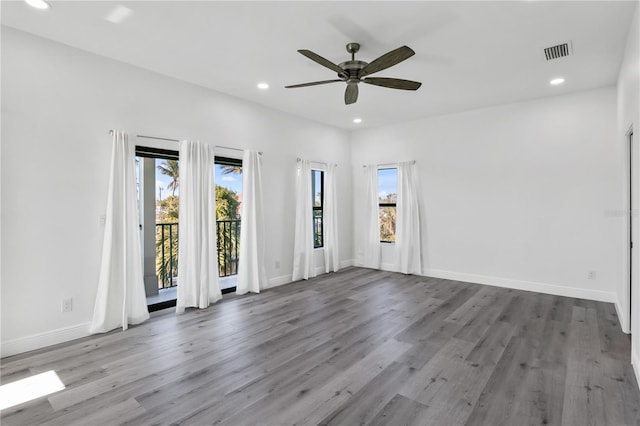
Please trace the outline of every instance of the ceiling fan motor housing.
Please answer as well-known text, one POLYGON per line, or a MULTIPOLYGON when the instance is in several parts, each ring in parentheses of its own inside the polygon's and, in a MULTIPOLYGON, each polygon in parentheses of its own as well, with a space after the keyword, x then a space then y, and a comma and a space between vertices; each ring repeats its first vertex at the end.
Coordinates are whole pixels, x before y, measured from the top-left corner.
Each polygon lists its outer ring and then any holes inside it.
MULTIPOLYGON (((360 70, 367 66, 369 64, 367 62, 356 60, 351 60, 349 61, 343 62, 338 65, 341 68, 345 70, 347 77, 346 82, 359 82, 359 74, 360 70)), ((339 77, 343 78, 344 76, 339 74, 339 77)))

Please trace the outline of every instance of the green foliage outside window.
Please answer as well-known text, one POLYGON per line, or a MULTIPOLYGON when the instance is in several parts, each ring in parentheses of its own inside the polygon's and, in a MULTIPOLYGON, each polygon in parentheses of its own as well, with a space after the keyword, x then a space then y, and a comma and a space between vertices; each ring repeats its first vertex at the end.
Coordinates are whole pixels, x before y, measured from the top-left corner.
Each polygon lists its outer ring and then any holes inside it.
MULTIPOLYGON (((179 234, 178 230, 179 212, 179 195, 174 195, 179 186, 179 160, 164 160, 157 167, 159 172, 171 178, 171 182, 166 187, 172 191, 172 195, 157 201, 156 208, 156 270, 161 287, 174 285, 173 279, 177 276, 178 264, 178 248, 179 234)), ((218 260, 221 276, 229 267, 229 253, 239 253, 239 238, 240 200, 238 194, 228 188, 217 185, 215 186, 216 206, 215 216, 217 221, 233 221, 220 224, 217 228, 218 250, 218 260)), ((223 166, 223 174, 241 174, 243 169, 239 166, 223 166)), ((232 259, 235 263, 234 268, 237 268, 237 259, 232 259)))

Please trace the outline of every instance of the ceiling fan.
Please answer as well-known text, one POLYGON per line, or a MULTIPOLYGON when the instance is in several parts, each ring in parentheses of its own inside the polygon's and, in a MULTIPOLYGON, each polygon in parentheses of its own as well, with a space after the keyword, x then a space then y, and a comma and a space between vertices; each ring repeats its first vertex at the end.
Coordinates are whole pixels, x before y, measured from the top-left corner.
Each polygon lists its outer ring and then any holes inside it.
POLYGON ((321 65, 338 73, 338 79, 328 80, 285 86, 285 88, 297 88, 339 82, 347 83, 344 99, 346 105, 356 103, 358 96, 358 86, 360 82, 389 88, 415 91, 421 86, 421 82, 393 78, 373 77, 368 76, 393 66, 416 54, 410 47, 403 46, 387 53, 369 63, 355 59, 355 54, 360 50, 360 43, 347 43, 346 48, 351 55, 351 60, 343 62, 337 65, 309 50, 297 50, 303 55, 321 65))

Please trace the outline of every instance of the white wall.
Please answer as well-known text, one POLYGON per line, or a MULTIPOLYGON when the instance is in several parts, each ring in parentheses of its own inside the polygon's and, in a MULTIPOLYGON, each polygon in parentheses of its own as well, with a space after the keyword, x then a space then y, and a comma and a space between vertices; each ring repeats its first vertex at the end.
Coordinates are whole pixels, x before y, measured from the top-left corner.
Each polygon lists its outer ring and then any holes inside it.
MULTIPOLYGON (((618 122, 615 143, 624 147, 624 156, 621 161, 628 162, 627 133, 631 127, 634 131, 634 163, 637 172, 640 161, 640 40, 639 20, 640 16, 640 6, 636 6, 632 23, 629 32, 619 76, 617 88, 618 102, 618 122)), ((640 281, 638 275, 640 271, 640 252, 637 248, 640 241, 640 233, 636 227, 639 222, 638 202, 640 198, 640 183, 635 175, 635 198, 633 215, 634 223, 634 238, 635 244, 634 255, 633 306, 640 307, 640 281)), ((631 320, 632 342, 632 359, 637 375, 640 370, 640 313, 636 307, 631 320)), ((623 323, 623 329, 629 332, 628 306, 629 288, 628 275, 625 276, 617 290, 620 303, 618 311, 623 323)), ((628 253, 625 239, 624 253, 620 254, 625 257, 625 274, 628 269, 628 253)), ((628 233, 626 222, 623 226, 623 232, 628 233)), ((625 185, 629 182, 625 174, 625 185)))
POLYGON ((266 212, 266 270, 272 285, 290 281, 292 264, 295 171, 297 156, 338 164, 341 242, 340 247, 341 261, 347 265, 352 258, 351 221, 351 181, 349 137, 347 132, 298 118, 14 30, 2 26, 2 278, 2 354, 6 355, 85 335, 92 314, 98 277, 103 233, 99 218, 105 211, 111 141, 107 131, 113 128, 130 132, 178 139, 191 138, 231 147, 256 149, 264 152, 263 161, 266 212), (73 297, 73 312, 61 313, 60 302, 63 297, 73 297))
MULTIPOLYGON (((352 156, 354 168, 354 218, 363 217, 364 187, 361 165, 417 160, 425 206, 422 245, 427 275, 614 302, 622 277, 623 261, 620 249, 624 243, 623 216, 617 213, 624 209, 623 184, 624 168, 620 163, 623 147, 614 143, 616 124, 616 93, 613 87, 429 118, 399 125, 355 131, 352 136, 352 156), (589 270, 596 271, 596 280, 587 279, 589 270)), ((355 220, 354 246, 357 265, 362 261, 363 227, 355 220)), ((393 262, 391 246, 383 245, 383 263, 389 268, 393 262)))

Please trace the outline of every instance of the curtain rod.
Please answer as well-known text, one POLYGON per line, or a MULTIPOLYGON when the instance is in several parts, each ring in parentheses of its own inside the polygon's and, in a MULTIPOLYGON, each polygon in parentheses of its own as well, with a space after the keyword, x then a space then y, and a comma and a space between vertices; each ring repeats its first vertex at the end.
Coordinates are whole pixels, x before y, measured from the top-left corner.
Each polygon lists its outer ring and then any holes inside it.
MULTIPOLYGON (((142 138, 171 141, 174 142, 180 142, 180 140, 174 139, 156 137, 143 135, 137 135, 137 137, 142 138)), ((220 148, 244 152, 244 150, 242 149, 236 148, 217 145, 215 145, 216 148, 220 148)), ((261 155, 263 154, 262 151, 259 151, 258 154, 261 155)))
MULTIPOLYGON (((387 163, 383 164, 376 164, 375 166, 379 168, 384 168, 386 167, 391 168, 395 168, 397 167, 399 163, 387 163)), ((412 164, 416 164, 416 160, 414 160, 409 162, 412 164)), ((368 167, 368 165, 363 165, 362 168, 368 167)))
POLYGON ((166 138, 149 136, 143 135, 136 135, 136 137, 140 138, 153 139, 158 140, 162 140, 174 142, 179 142, 179 140, 175 139, 166 138))
MULTIPOLYGON (((312 163, 321 164, 325 165, 329 165, 330 163, 325 162, 309 160, 311 164, 312 163)), ((302 158, 298 157, 297 158, 297 162, 303 161, 302 160, 302 158)), ((337 167, 338 165, 339 164, 333 163, 331 163, 337 167)))
MULTIPOLYGON (((141 138, 160 140, 168 141, 173 142, 180 142, 180 140, 167 138, 143 135, 136 135, 136 137, 141 138)), ((236 148, 217 145, 215 145, 216 148, 220 148, 234 150, 244 152, 244 150, 242 149, 236 148)), ((260 150, 257 154, 261 155, 264 153, 260 150)), ((110 134, 113 134, 114 130, 110 130, 110 134)))
MULTIPOLYGON (((235 148, 231 147, 222 146, 218 145, 215 145, 216 148, 219 148, 233 150, 237 151, 244 152, 244 149, 235 148)), ((263 153, 262 151, 258 151, 259 156, 260 155, 263 155, 263 153)))

